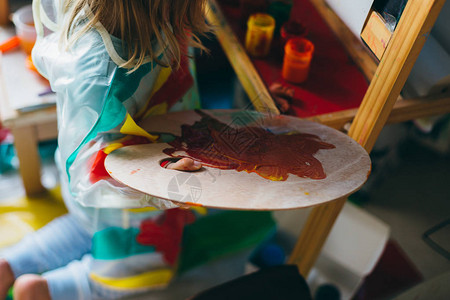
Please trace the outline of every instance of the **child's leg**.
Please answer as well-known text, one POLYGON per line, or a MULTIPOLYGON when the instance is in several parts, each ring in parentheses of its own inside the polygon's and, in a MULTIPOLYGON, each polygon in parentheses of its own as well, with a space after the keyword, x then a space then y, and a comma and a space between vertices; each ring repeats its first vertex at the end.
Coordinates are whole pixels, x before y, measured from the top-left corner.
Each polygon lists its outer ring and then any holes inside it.
POLYGON ((88 276, 90 265, 92 259, 90 254, 86 254, 81 261, 77 260, 70 263, 66 266, 45 273, 41 276, 32 274, 26 274, 19 277, 14 284, 14 300, 26 300, 30 299, 37 300, 67 300, 92 299, 88 276))
POLYGON ((92 255, 88 254, 83 257, 83 260, 77 260, 70 263, 66 266, 61 268, 44 273, 42 277, 46 279, 48 285, 48 289, 52 300, 69 300, 88 299, 92 299, 92 295, 89 280, 89 271, 91 267, 92 259, 92 255))
POLYGON ((40 273, 61 267, 73 260, 79 259, 86 253, 90 251, 91 243, 91 237, 84 229, 80 227, 75 219, 70 215, 66 215, 54 220, 39 230, 26 236, 23 240, 16 245, 4 250, 0 255, 0 297, 3 297, 16 278, 24 274, 31 273, 40 273))
POLYGON ((14 282, 14 275, 7 261, 3 259, 0 259, 0 299, 5 299, 9 288, 11 287, 14 282))
POLYGON ((26 236, 21 242, 5 250, 1 255, 8 262, 15 277, 25 274, 32 273, 38 274, 61 267, 74 260, 79 259, 85 254, 90 252, 91 244, 91 236, 81 227, 73 216, 67 214, 52 221, 42 228, 35 232, 26 236))
POLYGON ((31 299, 36 300, 51 300, 50 294, 46 279, 38 275, 32 274, 27 274, 19 277, 14 285, 14 294, 13 296, 15 300, 27 300, 31 299))

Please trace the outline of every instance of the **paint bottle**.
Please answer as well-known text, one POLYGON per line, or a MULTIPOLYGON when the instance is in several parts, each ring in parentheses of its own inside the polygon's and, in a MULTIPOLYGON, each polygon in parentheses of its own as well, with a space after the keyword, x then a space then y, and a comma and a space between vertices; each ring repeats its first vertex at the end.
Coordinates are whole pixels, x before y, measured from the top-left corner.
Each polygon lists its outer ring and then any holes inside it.
POLYGON ((300 22, 295 20, 291 20, 286 22, 281 26, 280 33, 282 44, 283 48, 284 47, 288 40, 293 38, 300 37, 304 37, 308 34, 308 29, 300 22))
POLYGON ((32 49, 34 46, 36 39, 36 31, 34 26, 32 8, 31 4, 24 7, 16 11, 13 15, 13 22, 16 28, 17 35, 20 39, 21 46, 23 50, 24 50, 26 54, 31 54, 32 49))
POLYGON ((272 1, 269 6, 267 10, 268 15, 269 14, 275 19, 276 25, 274 32, 274 35, 277 36, 280 34, 280 29, 282 25, 283 24, 289 20, 293 4, 293 0, 280 0, 276 1, 272 1))
POLYGON ((250 16, 247 23, 247 31, 246 35, 245 46, 249 54, 255 57, 264 57, 269 53, 274 31, 275 25, 275 20, 270 15, 263 13, 257 13, 250 16))
POLYGON ((269 243, 261 246, 256 249, 252 254, 248 262, 245 266, 245 273, 248 274, 256 271, 260 269, 265 267, 269 267, 283 264, 285 263, 286 257, 284 250, 281 246, 273 243, 269 243))
POLYGON ((282 72, 282 77, 287 81, 294 83, 299 83, 304 82, 307 78, 309 73, 310 65, 313 56, 314 50, 314 46, 312 42, 304 38, 295 38, 288 40, 285 46, 285 52, 283 65, 282 72))

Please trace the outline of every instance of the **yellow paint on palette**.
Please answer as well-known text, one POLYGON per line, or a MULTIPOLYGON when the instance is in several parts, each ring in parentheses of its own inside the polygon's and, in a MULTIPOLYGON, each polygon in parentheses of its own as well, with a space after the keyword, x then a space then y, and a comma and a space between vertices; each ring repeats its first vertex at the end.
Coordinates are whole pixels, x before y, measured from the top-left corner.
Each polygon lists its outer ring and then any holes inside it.
POLYGON ((0 248, 9 246, 17 242, 21 239, 28 233, 32 232, 42 227, 55 218, 68 212, 63 202, 59 186, 40 195, 32 197, 23 197, 2 201, 0 205, 0 248))
POLYGON ((200 205, 196 203, 193 203, 191 207, 189 208, 195 211, 201 215, 206 215, 207 213, 207 208, 200 205))
POLYGON ((269 176, 266 178, 272 181, 281 181, 285 178, 282 176, 269 176))
POLYGON ((107 277, 99 275, 95 273, 90 273, 90 278, 94 281, 105 286, 117 289, 125 290, 132 289, 138 289, 153 288, 161 286, 167 285, 174 276, 174 272, 170 269, 160 269, 144 273, 133 276, 116 278, 112 277, 107 277))

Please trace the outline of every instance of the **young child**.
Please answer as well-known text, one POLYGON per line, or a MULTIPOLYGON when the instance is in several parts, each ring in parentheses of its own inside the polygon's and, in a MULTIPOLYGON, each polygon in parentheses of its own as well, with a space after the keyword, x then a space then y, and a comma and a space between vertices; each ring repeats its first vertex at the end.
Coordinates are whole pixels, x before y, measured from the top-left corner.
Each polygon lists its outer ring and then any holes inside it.
MULTIPOLYGON (((204 18, 205 0, 33 0, 34 19, 38 37, 33 53, 33 60, 40 73, 48 79, 57 96, 58 130, 58 148, 55 158, 60 171, 62 191, 69 214, 62 216, 3 252, 0 261, 0 298, 4 299, 9 288, 14 285, 14 299, 107 299, 120 298, 166 285, 174 275, 183 226, 194 219, 191 211, 177 208, 173 203, 141 194, 114 181, 104 169, 103 160, 112 151, 125 145, 154 142, 159 138, 146 132, 137 125, 139 121, 154 114, 165 113, 190 90, 193 80, 189 72, 188 45, 202 48, 196 35, 209 31, 204 18)), ((198 170, 202 165, 188 159, 184 159, 164 167, 182 170, 198 170)))

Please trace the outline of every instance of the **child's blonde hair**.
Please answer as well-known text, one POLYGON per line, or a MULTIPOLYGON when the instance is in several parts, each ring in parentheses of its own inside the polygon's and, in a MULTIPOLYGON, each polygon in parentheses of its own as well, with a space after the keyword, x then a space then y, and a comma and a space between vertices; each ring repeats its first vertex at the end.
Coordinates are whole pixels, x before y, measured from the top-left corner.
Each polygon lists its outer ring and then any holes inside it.
POLYGON ((135 70, 144 63, 147 56, 163 65, 167 65, 160 61, 152 46, 152 42, 156 41, 165 52, 172 67, 179 67, 183 47, 187 44, 204 49, 199 40, 198 36, 206 33, 209 29, 204 16, 205 12, 206 0, 66 0, 66 8, 71 10, 69 21, 65 26, 63 36, 69 44, 74 42, 77 38, 100 22, 110 34, 114 35, 123 41, 128 52, 127 61, 119 67, 135 70), (79 14, 84 8, 89 8, 92 14, 88 22, 75 24, 79 14), (74 25, 81 27, 77 29, 77 34, 71 37, 71 31, 74 25))

